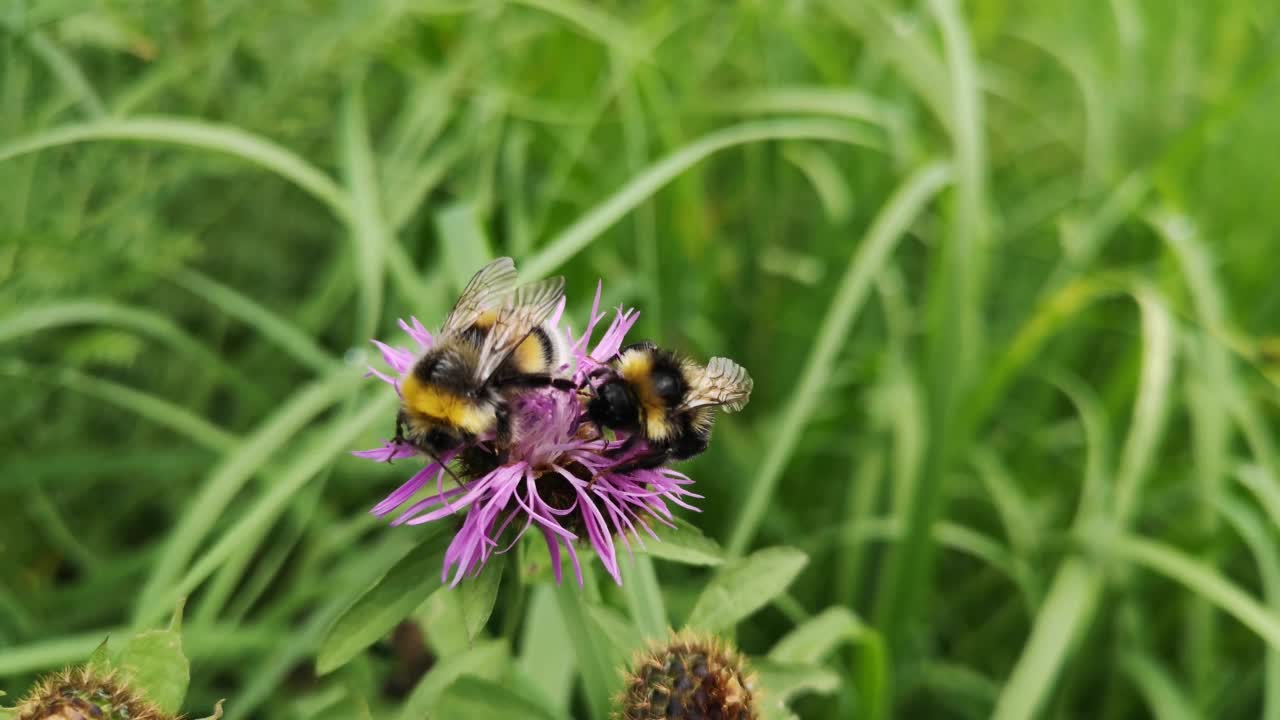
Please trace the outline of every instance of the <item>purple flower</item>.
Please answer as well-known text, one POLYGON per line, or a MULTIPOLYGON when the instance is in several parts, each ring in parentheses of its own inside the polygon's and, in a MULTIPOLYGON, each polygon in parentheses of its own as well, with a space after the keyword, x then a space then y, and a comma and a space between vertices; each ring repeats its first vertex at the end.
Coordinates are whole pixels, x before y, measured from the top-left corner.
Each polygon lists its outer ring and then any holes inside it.
MULTIPOLYGON (((649 451, 644 441, 634 443, 625 455, 605 454, 611 448, 617 449, 626 436, 608 440, 585 418, 582 398, 575 392, 548 388, 524 392, 510 403, 515 431, 505 461, 499 464, 488 438, 440 457, 444 463, 459 459, 461 484, 445 482, 450 473, 435 461, 427 465, 370 511, 379 518, 400 510, 392 525, 418 525, 465 513, 463 523, 446 552, 441 578, 456 585, 464 576, 477 574, 491 555, 508 551, 531 528, 542 534, 548 546, 557 582, 562 580, 561 551, 567 551, 579 584, 583 581, 576 545, 586 539, 611 577, 621 585, 615 538, 631 553, 631 539, 645 547, 642 531, 657 541, 650 519, 674 527, 668 502, 697 511, 682 498, 701 498, 686 487, 694 482, 680 472, 664 467, 616 473, 611 468, 649 451), (424 487, 432 490, 426 498, 405 507, 424 487)), ((588 351, 592 333, 607 314, 599 311, 599 285, 584 334, 575 339, 569 327, 564 328, 575 362, 574 381, 581 386, 590 372, 616 355, 639 313, 619 308, 598 343, 588 351)), ((399 381, 411 371, 417 357, 432 346, 432 336, 415 317, 399 325, 418 345, 418 353, 373 341, 395 376, 371 368, 371 373, 399 390, 399 381)), ((385 442, 383 447, 353 454, 373 460, 387 461, 419 455, 412 447, 385 442)))

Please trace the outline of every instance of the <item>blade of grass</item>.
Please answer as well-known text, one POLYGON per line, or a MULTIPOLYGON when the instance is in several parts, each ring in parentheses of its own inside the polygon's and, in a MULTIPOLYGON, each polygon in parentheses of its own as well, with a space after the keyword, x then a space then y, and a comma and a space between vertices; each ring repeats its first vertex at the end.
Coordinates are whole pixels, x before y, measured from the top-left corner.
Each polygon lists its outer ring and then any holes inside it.
POLYGON ((464 287, 477 270, 494 258, 487 236, 480 226, 473 206, 467 202, 456 202, 435 213, 434 219, 446 267, 453 286, 460 289, 464 287))
MULTIPOLYGON (((1143 349, 1138 395, 1134 402, 1133 418, 1119 464, 1112 494, 1092 474, 1100 471, 1095 462, 1086 461, 1087 475, 1075 527, 1101 552, 1110 555, 1118 552, 1109 540, 1127 525, 1140 489, 1151 468, 1154 452, 1165 425, 1174 351, 1171 320, 1162 300, 1153 289, 1140 283, 1131 291, 1141 310, 1143 349)), ((1105 582, 1100 570, 1087 558, 1070 557, 1059 567, 1017 663, 1003 689, 994 716, 997 720, 1011 720, 1034 717, 1065 663, 1072 641, 1088 624, 1105 582)), ((1096 436, 1104 432, 1096 405, 1082 389, 1065 383, 1064 390, 1078 403, 1087 434, 1092 436, 1088 445, 1090 454, 1095 456, 1105 448, 1096 436)))
POLYGON ((566 717, 576 668, 574 652, 563 639, 569 634, 562 616, 556 606, 555 592, 549 584, 537 584, 530 589, 530 598, 520 643, 521 649, 518 665, 524 673, 562 715, 566 717))
POLYGON ((219 356, 164 316, 147 310, 120 305, 110 301, 94 299, 66 299, 24 308, 0 318, 0 344, 65 326, 102 324, 125 328, 149 336, 211 369, 219 376, 225 378, 251 397, 262 398, 264 394, 244 373, 227 363, 219 356))
POLYGON ((181 269, 172 278, 180 286, 231 316, 239 319, 259 332, 264 337, 292 356, 302 364, 320 373, 328 373, 336 365, 336 359, 328 352, 317 345, 314 340, 297 327, 246 295, 193 270, 181 269))
POLYGON ((377 171, 370 142, 363 96, 363 80, 353 78, 345 87, 339 112, 338 127, 344 177, 349 191, 351 214, 348 221, 357 278, 358 298, 354 336, 358 341, 373 337, 378 326, 383 295, 385 248, 392 243, 383 214, 381 197, 377 182, 377 171))
MULTIPOLYGON (((167 587, 156 590, 154 607, 164 607, 175 598, 188 594, 221 565, 245 539, 254 537, 259 530, 275 521, 301 487, 342 453, 347 452, 351 442, 375 422, 392 416, 397 398, 393 395, 380 394, 375 398, 367 401, 355 412, 332 421, 300 447, 293 461, 285 465, 268 490, 205 552, 179 580, 167 587)), ((140 605, 137 615, 144 624, 152 618, 140 610, 146 606, 140 605)))
POLYGON ((569 580, 555 586, 556 598, 580 672, 591 718, 608 718, 611 706, 610 699, 614 685, 614 670, 606 642, 594 630, 584 596, 585 590, 569 580))
POLYGON ((1116 538, 1113 547, 1116 556, 1165 576, 1204 597, 1245 626, 1273 649, 1280 649, 1280 618, 1211 566, 1165 543, 1130 535, 1116 538))
POLYGON ((945 486, 958 452, 969 444, 974 427, 963 422, 981 359, 984 331, 981 311, 987 246, 986 153, 982 125, 981 84, 975 58, 955 0, 931 0, 929 6, 938 23, 944 47, 949 93, 948 109, 955 158, 954 197, 944 240, 935 256, 926 310, 927 360, 928 452, 907 506, 907 540, 891 550, 884 573, 883 590, 877 595, 877 622, 892 653, 901 647, 905 631, 927 601, 927 590, 933 571, 932 525, 942 516, 948 494, 945 486))
POLYGON ((40 370, 18 360, 0 361, 0 375, 51 382, 62 387, 111 404, 134 413, 216 452, 229 452, 239 441, 237 437, 183 407, 156 396, 121 384, 84 374, 72 368, 59 368, 52 371, 40 370))
POLYGON ((1141 312, 1143 359, 1139 387, 1129 434, 1121 454, 1115 480, 1114 510, 1113 521, 1122 528, 1127 526, 1135 510, 1141 488, 1155 458, 1155 454, 1166 423, 1171 395, 1169 388, 1174 368, 1175 349, 1172 317, 1161 296, 1153 289, 1140 284, 1133 293, 1141 312))
POLYGON ((875 149, 878 144, 863 130, 840 122, 806 119, 786 119, 774 121, 738 124, 711 133, 656 161, 617 191, 547 242, 543 249, 524 264, 522 275, 528 279, 537 279, 552 273, 626 214, 638 206, 666 184, 689 168, 719 151, 739 145, 772 140, 802 139, 841 142, 875 149))
POLYGON ((187 505, 187 510, 170 532, 168 541, 139 595, 134 620, 139 627, 147 625, 142 619, 163 615, 165 605, 160 598, 171 595, 170 589, 204 538, 252 475, 261 470, 282 447, 300 430, 312 422, 315 416, 332 406, 356 387, 360 380, 358 371, 342 367, 321 380, 306 387, 278 407, 277 411, 250 433, 232 454, 226 456, 210 473, 204 484, 187 505))
POLYGON ((51 500, 44 486, 38 483, 33 485, 27 504, 27 511, 35 518, 43 536, 49 540, 49 546, 65 553, 83 572, 92 573, 98 570, 101 564, 101 557, 67 524, 66 514, 60 511, 51 500))
POLYGON ((1002 690, 992 715, 994 720, 1011 720, 1036 717, 1045 696, 1058 674, 1063 659, 1076 639, 1083 631, 1092 615, 1102 584, 1100 574, 1082 558, 1068 558, 1058 570, 1037 615, 1021 656, 1002 690))
POLYGON ((596 40, 613 51, 625 58, 638 59, 643 51, 633 34, 629 26, 590 4, 577 2, 573 0, 514 0, 512 4, 521 5, 542 11, 565 21, 571 26, 581 30, 586 37, 596 40))
POLYGON ((651 559, 647 554, 637 552, 633 554, 620 553, 618 558, 622 575, 625 579, 622 588, 632 620, 640 631, 646 638, 660 640, 666 637, 669 629, 669 623, 662 594, 651 559))
MULTIPOLYGON (((1229 496, 1218 497, 1215 504, 1248 547, 1256 564, 1266 605, 1274 617, 1280 617, 1280 554, 1270 529, 1256 510, 1247 504, 1229 496)), ((1261 720, 1277 720, 1280 716, 1280 650, 1268 646, 1265 659, 1263 690, 1264 699, 1261 720)))
POLYGON ((24 35, 32 53, 42 60, 67 91, 81 106, 85 114, 92 119, 98 119, 107 115, 107 110, 101 98, 93 88, 72 56, 61 47, 51 41, 44 32, 37 30, 24 35))
POLYGON ((108 120, 58 127, 0 145, 0 162, 46 149, 83 142, 114 140, 177 144, 228 154, 265 168, 289 180, 328 206, 339 217, 345 219, 350 215, 349 200, 341 188, 326 174, 293 152, 265 139, 236 127, 183 118, 161 117, 137 117, 124 120, 108 120))
POLYGON ((950 181, 950 170, 945 164, 935 163, 915 171, 895 192, 873 222, 864 240, 852 255, 846 271, 817 331, 816 340, 802 369, 788 405, 782 411, 777 438, 768 447, 758 472, 745 490, 747 495, 729 537, 727 551, 731 557, 740 557, 748 547, 763 519, 777 483, 796 448, 804 428, 818 405, 838 354, 841 350, 874 280, 899 240, 921 212, 928 201, 950 181))
POLYGON ((1122 666, 1141 692, 1155 720, 1194 720, 1202 716, 1193 710, 1197 706, 1181 689, 1178 682, 1161 663, 1145 654, 1134 652, 1125 656, 1122 666))

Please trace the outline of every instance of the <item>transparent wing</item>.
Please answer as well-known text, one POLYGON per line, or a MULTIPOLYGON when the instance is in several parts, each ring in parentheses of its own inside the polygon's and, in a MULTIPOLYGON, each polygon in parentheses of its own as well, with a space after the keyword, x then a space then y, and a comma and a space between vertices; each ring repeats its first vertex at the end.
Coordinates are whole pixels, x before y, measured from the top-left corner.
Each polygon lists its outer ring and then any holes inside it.
POLYGON ((555 277, 522 286, 516 289, 499 309, 496 320, 483 339, 475 372, 475 380, 482 383, 492 375, 509 355, 541 324, 553 313, 564 292, 564 277, 555 277))
POLYGON ((513 260, 507 256, 494 260, 480 269, 467 284, 446 319, 441 330, 443 335, 456 335, 470 327, 483 312, 499 306, 510 297, 517 281, 517 273, 513 260))
POLYGON ((727 412, 735 412, 743 408, 748 402, 754 383, 744 368, 728 358, 714 357, 708 364, 691 387, 685 401, 678 409, 685 410, 706 406, 720 406, 727 412))

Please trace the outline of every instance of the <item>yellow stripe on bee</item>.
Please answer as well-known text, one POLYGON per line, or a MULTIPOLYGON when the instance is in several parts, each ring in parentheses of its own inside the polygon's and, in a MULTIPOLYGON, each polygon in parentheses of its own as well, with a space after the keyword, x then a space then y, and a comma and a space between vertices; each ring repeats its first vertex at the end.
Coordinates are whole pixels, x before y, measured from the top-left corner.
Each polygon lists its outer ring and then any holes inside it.
POLYGON ((480 314, 473 323, 473 327, 487 330, 493 326, 497 320, 498 314, 498 310, 487 310, 480 314))
POLYGON ((633 350, 623 354, 617 365, 617 371, 636 393, 643 410, 646 435, 653 440, 662 440, 667 438, 671 431, 666 415, 666 404, 653 388, 652 377, 653 364, 651 355, 647 352, 633 350))
POLYGON ((646 437, 651 440, 658 441, 666 440, 671 432, 672 426, 664 412, 652 413, 646 411, 645 432, 646 437))
POLYGON ((477 436, 491 429, 496 419, 491 408, 432 385, 422 383, 412 375, 402 381, 401 391, 406 408, 410 411, 462 429, 477 436))
POLYGON ((517 371, 523 374, 535 374, 546 373, 549 369, 542 342, 535 332, 523 341, 511 356, 511 361, 517 371))

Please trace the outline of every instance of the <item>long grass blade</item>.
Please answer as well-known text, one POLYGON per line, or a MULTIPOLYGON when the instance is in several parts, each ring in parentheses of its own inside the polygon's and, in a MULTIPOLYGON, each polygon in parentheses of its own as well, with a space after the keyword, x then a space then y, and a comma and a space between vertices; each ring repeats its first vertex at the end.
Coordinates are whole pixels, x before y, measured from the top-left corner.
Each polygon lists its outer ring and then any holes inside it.
POLYGON ((852 255, 844 276, 818 328, 816 340, 800 373, 789 403, 782 412, 778 435, 768 449, 759 470, 746 489, 746 500, 730 533, 726 548, 731 556, 742 556, 753 539, 784 469, 793 454, 805 426, 817 406, 825 382, 875 278, 905 231, 918 216, 928 201, 950 181, 950 170, 945 164, 932 164, 919 169, 906 180, 888 201, 868 231, 866 238, 852 255))

